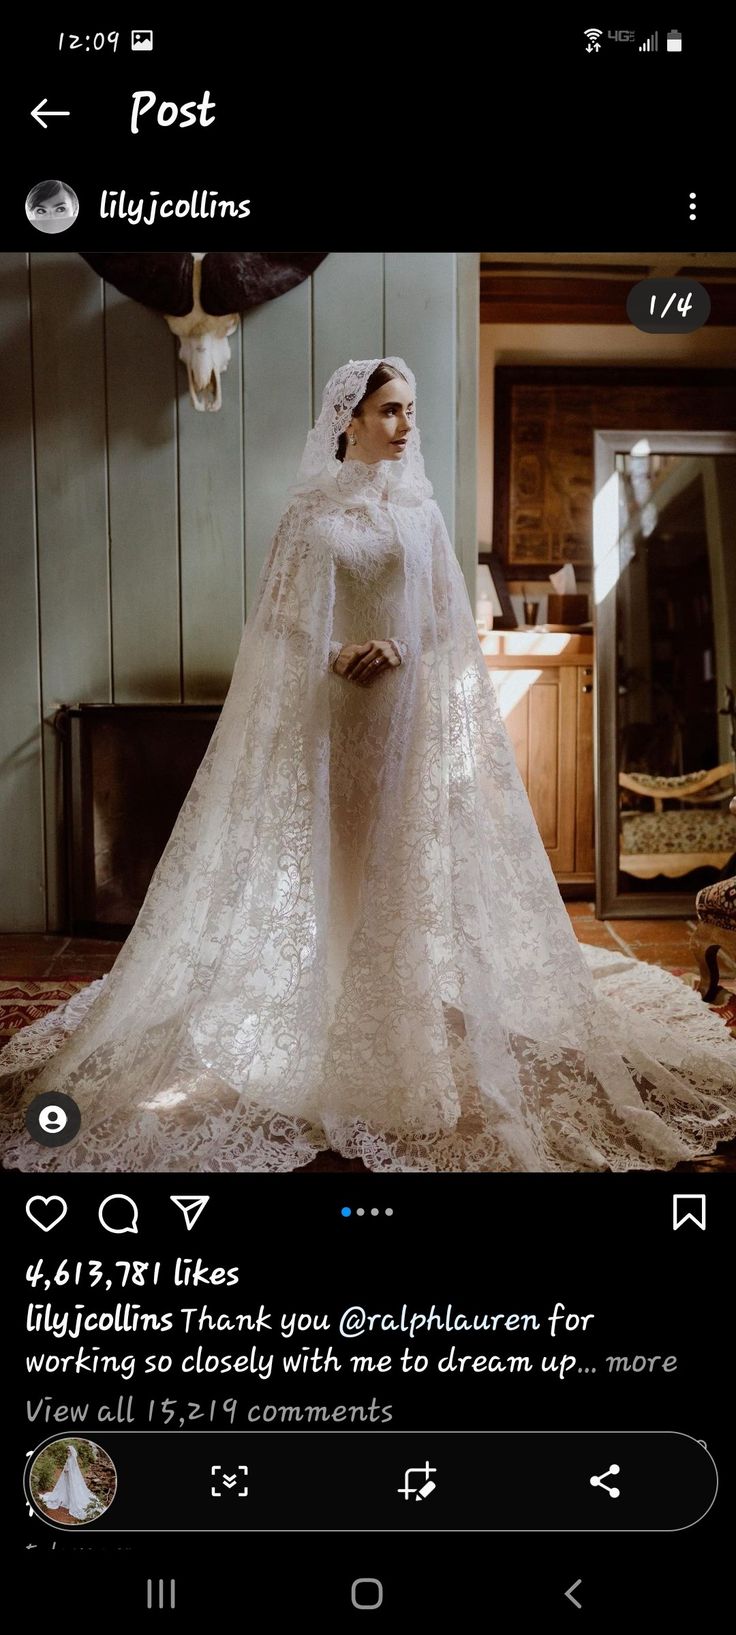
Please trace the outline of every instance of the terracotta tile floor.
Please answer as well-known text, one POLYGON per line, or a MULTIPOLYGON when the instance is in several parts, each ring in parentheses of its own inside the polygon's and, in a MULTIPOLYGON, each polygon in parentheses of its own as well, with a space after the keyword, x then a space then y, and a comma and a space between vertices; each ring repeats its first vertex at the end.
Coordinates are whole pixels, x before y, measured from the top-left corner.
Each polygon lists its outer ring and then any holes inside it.
MULTIPOLYGON (((32 933, 28 934, 0 934, 0 978, 63 979, 94 980, 111 968, 122 945, 119 941, 69 937, 62 935, 32 933)), ((565 904, 580 942, 621 951, 631 956, 669 968, 675 967, 695 971, 697 967, 689 947, 689 933, 694 923, 690 920, 633 920, 597 921, 593 902, 577 901, 565 904)), ((712 1157, 678 1167, 679 1172, 736 1171, 736 1145, 735 1141, 712 1157)), ((313 1172, 363 1170, 362 1162, 345 1160, 334 1154, 324 1153, 304 1168, 313 1172)), ((736 967, 732 961, 723 959, 721 981, 724 988, 736 993, 736 967)))
MULTIPOLYGON (((97 937, 58 937, 37 932, 6 932, 0 935, 0 975, 34 978, 63 978, 92 979, 110 970, 124 943, 108 942, 97 937)), ((691 918, 664 921, 596 921, 594 903, 565 903, 579 941, 594 943, 596 948, 618 948, 640 960, 653 961, 654 965, 681 966, 686 970, 697 970, 689 945, 689 935, 694 923, 691 918)), ((732 961, 724 960, 725 987, 736 983, 736 968, 732 961)))
MULTIPOLYGON (((119 941, 69 937, 62 935, 26 934, 0 934, 0 977, 94 979, 111 968, 122 945, 119 941)), ((576 933, 581 942, 625 952, 630 955, 668 968, 677 967, 695 971, 697 967, 689 948, 689 936, 694 920, 596 920, 593 902, 579 901, 565 904, 576 933)), ((731 961, 723 960, 724 986, 736 989, 736 968, 731 961)))
POLYGON ((32 933, 0 934, 0 977, 24 979, 63 978, 92 980, 104 974, 112 967, 122 945, 119 940, 110 941, 93 938, 73 938, 63 935, 32 933))

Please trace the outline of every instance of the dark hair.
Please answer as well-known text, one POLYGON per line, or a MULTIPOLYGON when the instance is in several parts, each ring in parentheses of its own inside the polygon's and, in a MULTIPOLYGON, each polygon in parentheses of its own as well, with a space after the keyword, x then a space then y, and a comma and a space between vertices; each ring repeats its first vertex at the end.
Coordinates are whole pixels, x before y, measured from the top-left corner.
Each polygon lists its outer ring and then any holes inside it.
MULTIPOLYGON (((363 396, 353 408, 353 416, 360 417, 363 405, 367 399, 393 378, 406 379, 397 368, 382 361, 368 378, 363 396)), ((336 452, 336 458, 340 461, 344 460, 347 447, 347 432, 342 432, 339 437, 336 452)))
POLYGON ((71 202, 75 202, 75 196, 72 189, 66 184, 59 180, 46 180, 35 185, 31 190, 27 198, 26 203, 28 209, 34 209, 39 205, 45 203, 57 193, 61 191, 69 198, 71 202))

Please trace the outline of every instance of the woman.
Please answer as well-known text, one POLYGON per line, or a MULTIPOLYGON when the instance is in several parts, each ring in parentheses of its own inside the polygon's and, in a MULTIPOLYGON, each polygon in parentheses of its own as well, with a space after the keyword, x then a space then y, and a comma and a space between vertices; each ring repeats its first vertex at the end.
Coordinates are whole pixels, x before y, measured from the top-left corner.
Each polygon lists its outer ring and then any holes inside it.
POLYGON ((78 1460, 77 1450, 73 1444, 69 1444, 66 1462, 52 1491, 40 1495, 40 1500, 47 1509, 52 1510, 62 1508, 78 1520, 92 1520, 102 1513, 105 1508, 86 1484, 78 1460))
POLYGON ((401 358, 352 360, 332 375, 260 579, 221 716, 133 929, 111 972, 50 1017, 15 1036, 0 1061, 7 1087, 26 1099, 49 1089, 70 1093, 82 1108, 81 1130, 68 1146, 42 1150, 26 1134, 18 1106, 4 1161, 24 1169, 289 1170, 329 1147, 379 1170, 587 1170, 671 1167, 736 1134, 736 1044, 696 995, 659 968, 578 946, 534 820, 481 651, 465 584, 424 469, 416 420, 414 376, 401 358))

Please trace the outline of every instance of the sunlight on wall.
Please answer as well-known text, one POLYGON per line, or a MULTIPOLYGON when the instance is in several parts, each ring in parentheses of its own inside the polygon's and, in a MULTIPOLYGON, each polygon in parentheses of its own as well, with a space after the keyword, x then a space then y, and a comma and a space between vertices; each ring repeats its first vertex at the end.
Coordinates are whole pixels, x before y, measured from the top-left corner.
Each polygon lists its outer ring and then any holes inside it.
POLYGON ((515 670, 513 671, 491 671, 490 675, 495 687, 502 717, 506 719, 526 693, 541 676, 541 670, 515 670))
POLYGON ((594 600, 596 606, 600 605, 612 591, 619 577, 619 516, 618 475, 614 471, 594 499, 593 514, 594 582, 594 600))

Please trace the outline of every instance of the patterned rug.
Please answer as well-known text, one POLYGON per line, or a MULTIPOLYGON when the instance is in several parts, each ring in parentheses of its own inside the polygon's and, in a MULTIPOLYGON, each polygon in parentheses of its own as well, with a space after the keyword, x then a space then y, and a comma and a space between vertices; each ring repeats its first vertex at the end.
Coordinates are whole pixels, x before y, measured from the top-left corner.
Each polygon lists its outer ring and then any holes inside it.
POLYGON ((36 980, 0 978, 0 1046, 8 1040, 13 1033, 43 1016, 70 998, 77 992, 89 984, 83 980, 36 980))
MULTIPOLYGON (((36 980, 0 978, 0 1048, 13 1033, 54 1009, 88 984, 85 980, 36 980)), ((720 987, 710 1008, 723 1019, 724 1024, 736 1040, 736 993, 720 987)), ((670 972, 692 988, 696 987, 699 977, 695 970, 679 967, 666 967, 670 972)))
MULTIPOLYGON (((0 1050, 11 1034, 57 1007, 88 984, 82 980, 29 980, 0 978, 0 1050)), ((678 1165, 675 1172, 704 1173, 723 1171, 736 1172, 736 1142, 721 1147, 716 1154, 689 1164, 678 1165)), ((316 1172, 331 1170, 366 1172, 361 1160, 347 1160, 336 1154, 322 1153, 305 1169, 316 1172)), ((736 993, 719 987, 712 1009, 720 1016, 736 1040, 736 993)), ((694 988, 699 975, 691 969, 668 967, 671 973, 694 988)))

